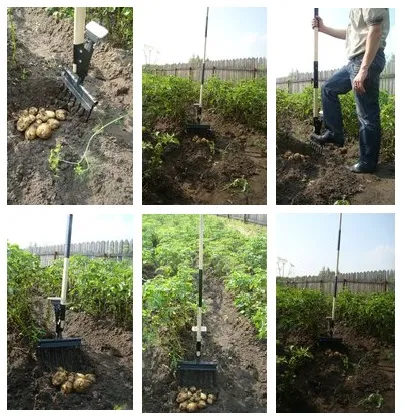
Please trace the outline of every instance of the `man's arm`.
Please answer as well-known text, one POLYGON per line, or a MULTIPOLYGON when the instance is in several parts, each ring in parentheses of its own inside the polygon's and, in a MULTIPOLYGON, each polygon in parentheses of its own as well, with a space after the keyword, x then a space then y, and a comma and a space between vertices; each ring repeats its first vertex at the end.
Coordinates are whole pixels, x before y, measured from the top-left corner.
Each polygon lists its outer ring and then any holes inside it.
POLYGON ((374 24, 369 27, 368 33, 366 41, 366 48, 360 69, 353 82, 353 88, 359 93, 365 93, 364 85, 364 81, 367 77, 368 71, 370 65, 374 59, 379 48, 382 32, 381 24, 374 24))
POLYGON ((318 15, 318 17, 313 19, 312 23, 312 27, 318 27, 319 32, 321 32, 333 37, 340 39, 346 39, 346 29, 337 29, 325 26, 322 19, 318 15))

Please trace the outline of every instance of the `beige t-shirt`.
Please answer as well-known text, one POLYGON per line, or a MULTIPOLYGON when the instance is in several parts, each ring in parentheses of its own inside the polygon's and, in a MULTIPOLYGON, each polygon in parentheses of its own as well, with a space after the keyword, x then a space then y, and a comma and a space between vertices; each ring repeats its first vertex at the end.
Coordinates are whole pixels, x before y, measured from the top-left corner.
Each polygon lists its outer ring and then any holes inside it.
POLYGON ((380 48, 385 48, 386 44, 386 39, 390 29, 389 10, 388 8, 355 8, 350 9, 349 22, 346 32, 346 52, 349 59, 355 56, 365 52, 366 46, 366 42, 369 26, 377 24, 381 24, 382 32, 380 43, 380 48))

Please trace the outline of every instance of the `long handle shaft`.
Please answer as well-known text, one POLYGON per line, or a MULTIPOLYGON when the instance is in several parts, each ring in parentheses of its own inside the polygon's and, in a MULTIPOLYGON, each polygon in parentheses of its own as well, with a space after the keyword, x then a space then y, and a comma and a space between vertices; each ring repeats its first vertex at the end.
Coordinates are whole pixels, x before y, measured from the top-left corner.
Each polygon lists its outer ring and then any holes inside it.
POLYGON ((196 355, 198 359, 201 355, 202 328, 202 297, 203 275, 203 236, 204 228, 203 219, 203 215, 200 215, 199 230, 199 264, 198 287, 198 298, 197 321, 197 326, 196 349, 196 355))
POLYGON ((335 319, 335 309, 336 303, 337 289, 338 283, 339 263, 340 251, 341 233, 342 217, 342 213, 340 213, 339 222, 338 245, 337 243, 337 254, 336 269, 335 276, 334 289, 332 307, 332 321, 336 320, 335 319))
POLYGON ((73 216, 71 213, 68 217, 66 236, 65 247, 64 262, 62 282, 61 299, 61 305, 65 305, 67 300, 68 278, 69 259, 70 255, 71 238, 72 230, 72 224, 73 216))
MULTIPOLYGON (((316 25, 314 28, 314 48, 313 77, 313 117, 314 119, 319 117, 318 91, 318 82, 319 84, 318 75, 318 28, 316 25)), ((319 8, 314 8, 314 18, 317 19, 319 15, 319 8)))
POLYGON ((199 102, 199 106, 201 109, 202 105, 202 99, 203 87, 205 76, 206 53, 207 37, 208 25, 209 7, 207 7, 206 17, 205 30, 204 50, 202 67, 201 82, 200 91, 199 102))

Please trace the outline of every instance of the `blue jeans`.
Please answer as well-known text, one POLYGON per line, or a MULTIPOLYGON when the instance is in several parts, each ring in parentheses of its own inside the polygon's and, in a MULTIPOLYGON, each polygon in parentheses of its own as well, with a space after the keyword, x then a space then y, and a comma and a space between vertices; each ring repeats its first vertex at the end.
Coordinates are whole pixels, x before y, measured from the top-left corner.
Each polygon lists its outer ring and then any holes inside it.
MULTIPOLYGON (((380 149, 381 133, 381 129, 379 99, 379 89, 380 75, 385 65, 385 57, 384 52, 381 48, 377 53, 375 58, 369 68, 367 77, 364 83, 366 92, 363 94, 359 94, 354 91, 357 115, 360 124, 359 135, 359 143, 360 151, 359 162, 371 168, 375 168, 378 162, 380 149)), ((364 53, 349 60, 348 64, 339 70, 327 81, 322 85, 322 98, 324 122, 325 128, 331 132, 335 138, 343 144, 344 140, 343 133, 343 125, 341 107, 338 95, 345 94, 351 90, 353 81, 359 71, 364 53)))

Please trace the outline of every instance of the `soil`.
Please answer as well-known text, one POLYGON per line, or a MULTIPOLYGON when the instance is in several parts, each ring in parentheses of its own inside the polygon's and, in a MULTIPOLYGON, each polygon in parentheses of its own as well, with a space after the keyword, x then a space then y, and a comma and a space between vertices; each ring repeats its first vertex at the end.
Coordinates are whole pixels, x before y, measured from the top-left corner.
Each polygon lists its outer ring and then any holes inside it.
POLYGON ((83 83, 86 88, 99 102, 87 122, 85 117, 74 111, 61 94, 63 85, 61 71, 72 66, 73 22, 69 20, 57 21, 46 13, 44 8, 13 8, 16 44, 16 59, 14 64, 12 58, 13 46, 8 35, 7 110, 7 129, 8 173, 7 177, 8 204, 133 204, 133 186, 132 97, 132 52, 112 47, 107 41, 96 45, 90 64, 89 73, 83 83), (36 139, 32 141, 24 140, 24 135, 16 130, 17 115, 22 110, 33 106, 38 108, 55 109, 64 107, 71 111, 67 118, 48 140, 36 139), (74 165, 60 162, 57 175, 51 170, 48 161, 51 151, 58 143, 62 144, 61 160, 76 162, 80 160, 95 129, 121 116, 126 116, 118 122, 106 128, 92 140, 87 154, 89 169, 81 177, 74 173, 74 165))
MULTIPOLYGON (((317 347, 311 350, 314 358, 299 369, 293 387, 288 389, 288 391, 278 395, 277 412, 331 412, 335 413, 374 412, 395 412, 395 353, 394 346, 381 344, 376 339, 360 336, 352 331, 346 326, 341 324, 337 326, 335 336, 343 338, 343 345, 335 348, 317 347)), ((278 371, 277 380, 278 388, 282 380, 278 371)))
MULTIPOLYGON (((163 163, 157 173, 149 179, 143 179, 143 204, 266 204, 267 176, 267 140, 265 135, 238 123, 226 121, 208 111, 203 113, 202 120, 204 124, 210 124, 214 136, 200 142, 204 138, 183 133, 177 137, 180 141, 180 145, 170 145, 163 155, 163 163), (235 180, 243 178, 247 181, 246 188, 241 185, 231 185, 235 180)), ((144 170, 147 158, 144 152, 144 170)))
MULTIPOLYGON (((204 360, 218 362, 217 381, 215 390, 218 400, 212 405, 205 408, 203 412, 219 413, 234 412, 248 412, 252 413, 267 412, 267 349, 265 340, 258 340, 253 326, 235 308, 232 298, 224 288, 222 281, 214 277, 212 273, 207 272, 206 281, 203 292, 204 300, 207 305, 207 310, 203 315, 203 324, 207 326, 207 333, 203 333, 202 351, 204 360)), ((143 355, 143 368, 142 372, 143 380, 143 412, 179 412, 178 405, 175 401, 178 387, 175 377, 169 366, 169 357, 159 348, 148 348, 143 355)), ((184 360, 195 360, 193 350, 195 334, 190 332, 183 338, 189 349, 184 360)))
POLYGON ((293 122, 293 132, 287 136, 278 136, 277 144, 276 171, 277 175, 276 188, 276 204, 287 205, 312 205, 333 204, 338 200, 345 200, 354 205, 380 205, 384 204, 395 205, 395 162, 381 162, 378 167, 377 172, 373 174, 357 174, 350 172, 347 167, 357 162, 358 154, 358 143, 347 139, 345 147, 340 148, 330 145, 324 148, 321 155, 311 149, 307 141, 313 128, 293 122))
POLYGON ((133 403, 133 352, 132 333, 116 327, 106 320, 99 320, 83 313, 67 312, 66 319, 66 328, 63 337, 80 337, 82 341, 81 362, 81 373, 94 373, 97 381, 84 393, 72 393, 66 395, 51 383, 52 372, 42 364, 32 348, 28 346, 21 337, 12 332, 8 333, 7 375, 7 409, 12 410, 61 410, 132 409, 133 403))

